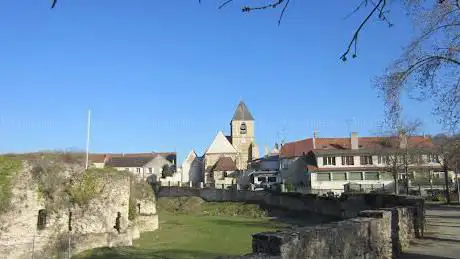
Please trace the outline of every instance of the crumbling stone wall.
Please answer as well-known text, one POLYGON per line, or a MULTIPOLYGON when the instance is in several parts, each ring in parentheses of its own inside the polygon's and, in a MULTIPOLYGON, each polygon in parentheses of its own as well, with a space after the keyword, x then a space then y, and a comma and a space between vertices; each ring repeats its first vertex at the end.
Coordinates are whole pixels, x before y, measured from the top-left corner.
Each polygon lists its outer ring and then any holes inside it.
POLYGON ((304 259, 317 258, 392 258, 391 233, 391 213, 387 211, 364 211, 361 217, 337 222, 333 223, 298 229, 294 231, 286 231, 255 234, 253 237, 253 252, 261 254, 265 254, 273 256, 279 256, 282 258, 306 258, 304 259))
MULTIPOLYGON (((155 231, 158 227, 158 217, 156 213, 155 200, 153 194, 151 201, 141 201, 143 212, 137 222, 128 221, 130 193, 130 177, 115 177, 104 183, 100 193, 85 206, 73 204, 66 208, 55 208, 57 211, 46 211, 46 226, 42 229, 37 228, 39 210, 47 209, 45 201, 38 190, 38 186, 31 173, 32 167, 26 163, 24 168, 16 175, 17 179, 12 189, 11 205, 8 211, 0 215, 0 253, 2 257, 11 259, 20 258, 32 258, 32 252, 35 258, 55 258, 59 249, 67 249, 70 242, 71 254, 77 254, 85 250, 101 247, 131 246, 133 239, 141 231, 155 231)), ((81 166, 66 166, 65 170, 77 170, 84 171, 81 166)), ((62 173, 67 174, 64 170, 62 173)))

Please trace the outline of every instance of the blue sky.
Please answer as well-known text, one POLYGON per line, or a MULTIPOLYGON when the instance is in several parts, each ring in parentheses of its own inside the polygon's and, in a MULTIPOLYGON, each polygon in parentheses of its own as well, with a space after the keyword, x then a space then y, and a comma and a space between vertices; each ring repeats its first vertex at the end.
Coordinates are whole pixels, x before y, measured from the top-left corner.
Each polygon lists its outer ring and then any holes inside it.
MULTIPOLYGON (((284 139, 288 141, 310 137, 315 129, 323 136, 348 136, 350 131, 358 131, 360 135, 374 135, 383 116, 383 105, 371 83, 401 51, 413 32, 409 19, 395 7, 390 15, 395 26, 390 29, 383 23, 375 22, 366 27, 359 40, 358 59, 344 63, 339 60, 354 30, 366 13, 360 12, 348 19, 343 19, 358 1, 337 1, 327 5, 320 1, 293 1, 280 27, 277 24, 279 9, 244 14, 238 9, 244 1, 238 1, 222 10, 217 10, 218 1, 203 0, 201 6, 194 0, 147 1, 95 0, 60 0, 56 10, 49 10, 49 1, 27 1, 4 0, 0 12, 0 152, 21 152, 45 149, 85 148, 86 114, 89 108, 93 111, 91 146, 92 152, 178 151, 180 161, 193 147, 199 154, 208 146, 218 131, 229 132, 229 122, 240 99, 244 100, 256 119, 256 139, 263 153, 263 147, 284 139)), ((406 117, 424 120, 423 132, 432 134, 442 130, 431 114, 431 104, 406 100, 406 117)))

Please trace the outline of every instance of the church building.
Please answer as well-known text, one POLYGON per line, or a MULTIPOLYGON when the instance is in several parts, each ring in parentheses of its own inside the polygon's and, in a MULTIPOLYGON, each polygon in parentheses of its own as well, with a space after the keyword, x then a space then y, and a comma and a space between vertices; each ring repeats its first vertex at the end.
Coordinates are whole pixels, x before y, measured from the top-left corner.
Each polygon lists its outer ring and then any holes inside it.
POLYGON ((219 180, 224 180, 224 178, 234 176, 235 174, 248 168, 248 163, 259 157, 258 147, 255 142, 255 121, 248 108, 242 100, 238 105, 236 110, 230 123, 230 135, 227 136, 220 130, 211 144, 205 152, 204 158, 205 172, 205 183, 215 183, 219 180))

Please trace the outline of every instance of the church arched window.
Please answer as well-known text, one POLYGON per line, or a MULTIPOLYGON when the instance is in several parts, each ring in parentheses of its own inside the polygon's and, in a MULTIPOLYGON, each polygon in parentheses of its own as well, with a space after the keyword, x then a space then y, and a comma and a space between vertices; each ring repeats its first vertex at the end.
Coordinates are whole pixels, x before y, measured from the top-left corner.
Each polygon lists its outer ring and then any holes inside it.
POLYGON ((242 134, 246 134, 247 132, 247 127, 246 123, 243 122, 240 127, 240 133, 242 134))

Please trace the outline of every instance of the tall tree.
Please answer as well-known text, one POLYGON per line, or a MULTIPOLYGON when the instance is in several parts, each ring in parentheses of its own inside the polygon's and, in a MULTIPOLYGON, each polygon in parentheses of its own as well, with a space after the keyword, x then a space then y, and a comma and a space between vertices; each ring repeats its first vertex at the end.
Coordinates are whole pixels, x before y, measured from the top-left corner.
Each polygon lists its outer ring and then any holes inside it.
POLYGON ((407 10, 418 30, 418 34, 407 46, 401 56, 390 65, 384 75, 378 78, 376 85, 381 92, 385 103, 388 118, 395 123, 400 119, 402 110, 400 99, 402 93, 405 89, 412 97, 420 101, 430 99, 434 102, 434 113, 448 130, 456 132, 460 122, 460 84, 460 7, 459 0, 443 0, 433 1, 414 0, 406 2, 407 10))
POLYGON ((433 139, 435 146, 435 151, 432 155, 430 160, 440 165, 444 174, 445 182, 445 194, 448 205, 450 203, 449 186, 449 171, 453 170, 457 170, 457 163, 459 163, 460 143, 460 136, 450 136, 441 134, 434 137, 433 139))
POLYGON ((425 152, 424 149, 423 143, 411 143, 410 139, 417 131, 421 125, 419 121, 415 121, 401 124, 396 129, 392 129, 381 134, 386 137, 380 138, 377 144, 377 153, 379 157, 379 163, 383 164, 381 171, 392 175, 394 182, 394 192, 398 195, 400 190, 399 183, 399 175, 405 175, 406 179, 406 191, 408 194, 408 187, 409 169, 415 165, 419 164, 421 161, 420 157, 425 152))

